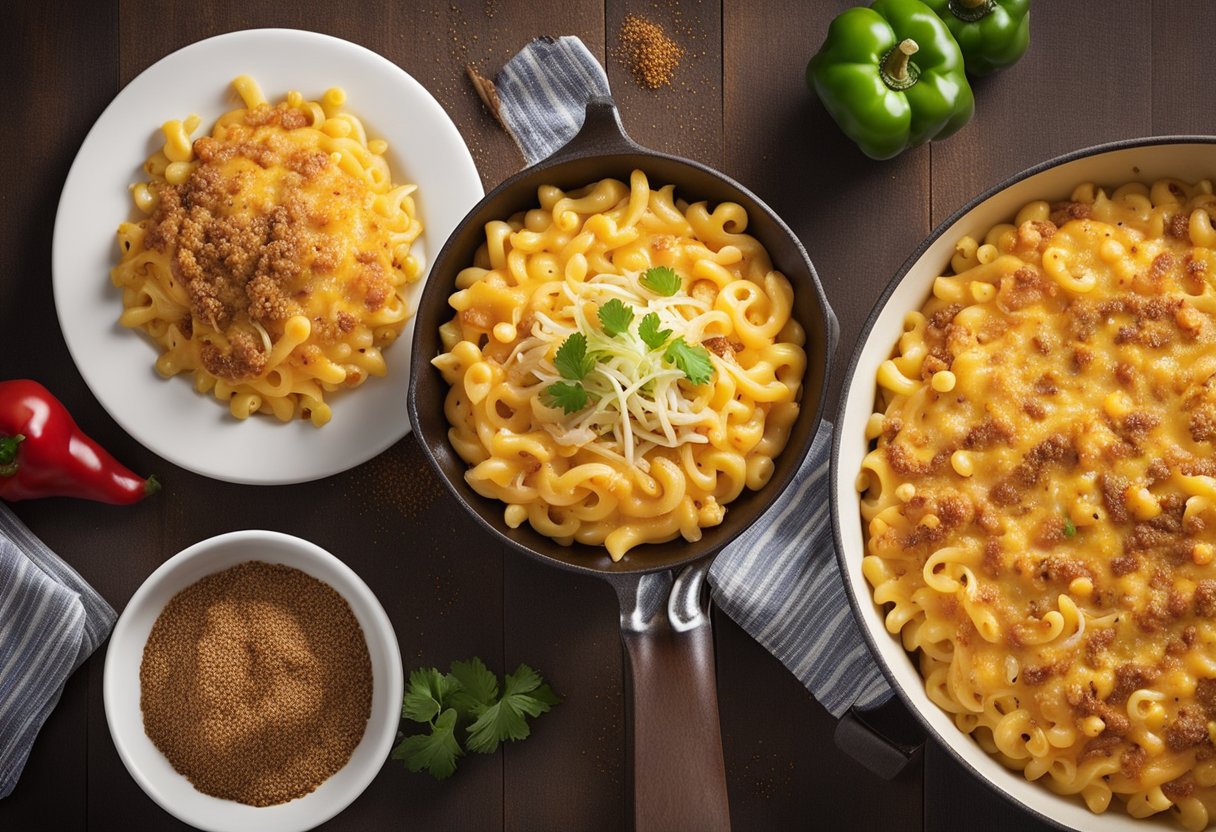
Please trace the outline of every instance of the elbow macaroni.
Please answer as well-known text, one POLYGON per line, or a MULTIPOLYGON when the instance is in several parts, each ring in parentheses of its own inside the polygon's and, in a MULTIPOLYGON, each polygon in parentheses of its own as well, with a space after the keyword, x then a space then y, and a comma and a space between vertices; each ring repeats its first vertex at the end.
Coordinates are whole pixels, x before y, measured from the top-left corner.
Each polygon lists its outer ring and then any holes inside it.
MULTIPOLYGON (((745 489, 762 489, 773 473, 772 458, 782 450, 797 416, 806 361, 803 329, 792 316, 793 289, 757 240, 746 233, 747 215, 738 204, 687 203, 677 198, 672 185, 654 189, 643 172, 634 171, 628 184, 609 178, 568 193, 550 185, 539 188, 539 205, 504 221, 489 222, 474 264, 460 273, 450 302, 457 315, 440 329, 444 353, 433 360, 450 386, 445 407, 453 447, 471 467, 465 478, 478 493, 505 502, 505 521, 514 528, 524 523, 560 542, 604 546, 615 561, 640 544, 674 539, 699 540, 703 529, 721 523, 727 504, 745 489), (709 383, 695 386, 682 379, 670 392, 688 405, 679 412, 681 437, 654 427, 647 433, 632 412, 621 424, 625 437, 595 431, 545 405, 542 396, 555 344, 533 337, 544 329, 570 334, 580 318, 595 320, 595 307, 580 299, 588 286, 639 298, 638 276, 657 265, 671 267, 683 278, 681 296, 651 299, 687 331, 688 343, 726 343, 712 359, 715 372, 709 383)), ((676 413, 676 400, 663 397, 653 405, 676 413)), ((618 389, 622 413, 630 409, 626 391, 618 389)))
POLYGON ((1118 799, 1134 818, 1168 813, 1186 830, 1206 829, 1216 808, 1216 574, 1212 571, 1216 498, 1216 239, 1212 183, 1168 179, 1109 190, 1084 184, 1064 203, 1033 202, 980 238, 963 237, 921 311, 909 314, 895 354, 878 369, 876 410, 866 429, 872 443, 858 480, 868 547, 861 567, 890 630, 917 656, 929 696, 1003 763, 1059 793, 1080 796, 1094 813, 1118 799))
POLYGON ((162 350, 155 367, 163 377, 192 372, 195 389, 226 402, 236 419, 267 411, 283 421, 305 417, 319 428, 332 418, 327 394, 387 373, 382 351, 399 336, 410 314, 404 290, 421 276, 422 265, 409 249, 423 229, 416 215, 412 185, 393 185, 382 140, 368 141, 360 120, 341 109, 346 95, 332 88, 316 103, 292 91, 281 104, 270 106, 254 79, 241 75, 232 84, 245 105, 220 117, 210 136, 191 141, 198 116, 163 124, 164 145, 144 165, 152 181, 132 186, 132 197, 144 220, 122 223, 117 231, 121 259, 110 275, 123 293, 122 325, 143 330, 162 350))

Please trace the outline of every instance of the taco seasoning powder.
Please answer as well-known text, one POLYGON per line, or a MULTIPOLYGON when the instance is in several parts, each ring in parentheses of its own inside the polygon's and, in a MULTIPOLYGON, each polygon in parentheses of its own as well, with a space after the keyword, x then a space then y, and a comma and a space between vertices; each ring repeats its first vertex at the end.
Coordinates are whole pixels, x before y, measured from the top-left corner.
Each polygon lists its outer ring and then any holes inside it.
POLYGON ((176 769, 202 793, 259 807, 280 804, 310 793, 347 763, 365 731, 371 708, 373 674, 365 637, 347 601, 327 584, 295 568, 252 560, 204 578, 172 597, 154 624, 144 650, 140 673, 142 710, 146 734, 176 769))
POLYGON ((628 69, 639 86, 653 90, 669 84, 685 53, 684 49, 669 37, 661 25, 638 15, 629 14, 623 20, 618 33, 618 54, 623 65, 628 69))

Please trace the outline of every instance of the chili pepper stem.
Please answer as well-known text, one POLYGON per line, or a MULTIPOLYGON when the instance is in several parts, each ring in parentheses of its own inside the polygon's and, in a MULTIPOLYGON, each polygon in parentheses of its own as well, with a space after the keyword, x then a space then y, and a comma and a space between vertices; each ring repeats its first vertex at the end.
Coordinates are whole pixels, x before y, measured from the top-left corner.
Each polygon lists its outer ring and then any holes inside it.
POLYGON ((27 438, 21 434, 16 434, 12 436, 0 436, 0 477, 11 477, 17 472, 19 465, 17 455, 20 444, 27 438))
POLYGON ((882 74, 884 82, 893 89, 898 90, 906 89, 915 83, 917 75, 914 65, 910 65, 910 58, 919 51, 919 46, 914 39, 909 38, 902 41, 884 57, 882 68, 882 74))

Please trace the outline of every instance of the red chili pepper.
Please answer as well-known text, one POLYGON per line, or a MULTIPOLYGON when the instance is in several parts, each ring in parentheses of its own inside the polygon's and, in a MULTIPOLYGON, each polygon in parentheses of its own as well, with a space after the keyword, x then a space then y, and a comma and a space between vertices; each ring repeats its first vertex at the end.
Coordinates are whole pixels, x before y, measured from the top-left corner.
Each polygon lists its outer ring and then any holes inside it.
POLYGON ((42 384, 29 380, 0 381, 0 499, 11 501, 51 496, 68 496, 115 504, 131 504, 159 490, 160 486, 155 477, 141 478, 123 466, 80 430, 64 406, 42 384))

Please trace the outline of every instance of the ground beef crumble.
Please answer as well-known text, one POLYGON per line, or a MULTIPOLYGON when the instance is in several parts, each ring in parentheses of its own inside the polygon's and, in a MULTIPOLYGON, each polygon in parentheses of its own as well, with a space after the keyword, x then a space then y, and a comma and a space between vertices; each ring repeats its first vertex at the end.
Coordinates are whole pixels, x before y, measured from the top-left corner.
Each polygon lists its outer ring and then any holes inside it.
MULTIPOLYGON (((149 249, 169 254, 173 271, 184 287, 190 302, 190 319, 181 328, 185 337, 193 337, 199 322, 224 335, 228 346, 222 349, 209 338, 199 351, 204 368, 217 377, 233 380, 256 377, 266 369, 265 343, 253 323, 273 332, 277 324, 301 312, 301 275, 314 263, 318 272, 337 268, 341 243, 317 229, 327 217, 316 215, 300 187, 334 165, 327 153, 295 149, 285 156, 269 141, 254 141, 252 131, 237 124, 223 141, 207 136, 194 141, 194 150, 199 163, 185 183, 163 186, 144 242, 149 249), (242 189, 241 173, 225 175, 225 163, 241 156, 264 168, 279 164, 292 171, 283 178, 277 206, 267 213, 229 211, 234 197, 242 189)), ((383 264, 373 259, 361 265, 353 289, 370 310, 381 308, 393 291, 383 264)), ((277 124, 289 130, 308 125, 311 116, 283 104, 251 108, 244 116, 246 128, 277 124)), ((320 338, 337 338, 354 327, 355 320, 343 312, 335 318, 316 320, 314 330, 320 338)))

